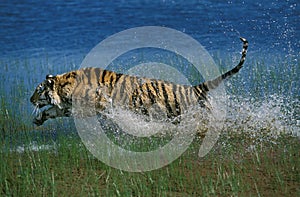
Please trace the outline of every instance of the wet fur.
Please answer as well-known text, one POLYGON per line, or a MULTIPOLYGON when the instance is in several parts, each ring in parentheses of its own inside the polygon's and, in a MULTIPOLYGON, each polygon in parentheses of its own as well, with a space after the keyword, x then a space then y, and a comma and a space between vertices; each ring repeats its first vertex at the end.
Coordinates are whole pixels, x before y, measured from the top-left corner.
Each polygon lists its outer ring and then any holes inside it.
POLYGON ((90 109, 96 109, 96 113, 101 113, 109 106, 126 106, 126 108, 135 112, 146 115, 151 115, 150 110, 154 105, 160 110, 165 112, 167 118, 171 119, 180 115, 186 111, 189 106, 200 104, 204 108, 210 108, 207 98, 208 91, 217 87, 223 80, 228 78, 237 73, 242 67, 245 60, 248 46, 248 41, 242 37, 243 47, 242 56, 237 66, 213 80, 205 82, 195 86, 188 86, 176 84, 160 80, 136 77, 122 74, 98 68, 85 68, 54 76, 48 74, 42 83, 38 85, 30 100, 35 107, 36 116, 33 122, 37 125, 42 125, 46 120, 58 117, 67 117, 72 115, 72 103, 82 103, 83 115, 89 115, 90 109), (47 109, 39 112, 44 106, 51 106, 47 109))

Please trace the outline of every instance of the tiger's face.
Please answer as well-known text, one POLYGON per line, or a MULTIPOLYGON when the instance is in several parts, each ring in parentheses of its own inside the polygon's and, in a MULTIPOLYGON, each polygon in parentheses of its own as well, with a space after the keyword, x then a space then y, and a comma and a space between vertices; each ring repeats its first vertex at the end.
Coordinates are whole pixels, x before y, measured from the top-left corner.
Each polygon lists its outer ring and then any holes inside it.
POLYGON ((47 120, 51 118, 62 117, 67 116, 71 116, 71 100, 73 91, 76 86, 76 72, 70 72, 65 74, 53 76, 51 75, 47 75, 45 80, 37 86, 33 94, 30 99, 31 103, 36 107, 33 112, 36 116, 33 121, 36 125, 41 125, 47 120), (39 109, 44 108, 41 110, 39 109))
POLYGON ((61 100, 56 90, 56 77, 51 75, 47 75, 45 80, 37 86, 33 94, 30 99, 31 103, 37 107, 37 108, 41 108, 48 105, 54 105, 60 108, 62 107, 60 106, 61 100))

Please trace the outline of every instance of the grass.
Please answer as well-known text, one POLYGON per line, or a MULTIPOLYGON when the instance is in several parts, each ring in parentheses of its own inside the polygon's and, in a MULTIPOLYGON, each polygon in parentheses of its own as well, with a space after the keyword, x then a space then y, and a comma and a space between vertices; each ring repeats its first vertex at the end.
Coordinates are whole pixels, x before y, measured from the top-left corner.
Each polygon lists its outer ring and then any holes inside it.
MULTIPOLYGON (((270 132, 277 132, 276 127, 271 127, 279 121, 290 121, 291 125, 295 125, 294 121, 299 117, 299 112, 297 96, 299 90, 296 82, 299 81, 299 64, 285 62, 275 70, 267 67, 263 61, 248 61, 252 66, 245 67, 245 73, 251 73, 248 78, 238 75, 229 83, 229 96, 239 95, 264 100, 268 95, 277 94, 289 95, 287 101, 280 102, 278 120, 275 111, 271 111, 271 118, 263 118, 263 122, 255 122, 257 119, 243 120, 244 116, 224 129, 217 143, 211 152, 203 158, 198 158, 198 151, 201 144, 201 139, 197 137, 186 152, 171 164, 160 169, 148 172, 136 173, 127 172, 112 168, 98 160, 86 149, 77 133, 72 121, 66 118, 49 121, 44 126, 37 128, 31 125, 30 104, 28 100, 34 86, 48 74, 50 64, 48 58, 44 61, 30 60, 6 62, 0 62, 3 69, 1 76, 3 80, 0 83, 0 132, 0 140, 1 144, 0 155, 0 196, 275 196, 300 196, 300 139, 283 132, 270 140, 270 132), (19 68, 28 71, 23 76, 19 68), (245 91, 238 90, 240 85, 244 87, 245 91), (267 124, 255 126, 256 123, 262 124, 265 120, 267 124), (33 61, 37 66, 31 67, 33 61), (283 77, 289 73, 289 78, 283 77), (36 73, 33 77, 30 73, 36 73), (255 131, 250 133, 249 129, 255 131)), ((65 65, 52 72, 58 73, 70 70, 70 65, 65 65)), ((245 114, 238 111, 247 109, 245 103, 236 102, 246 108, 236 108, 235 114, 245 114)), ((267 105, 267 111, 274 110, 271 105, 267 105)), ((260 109, 253 105, 250 111, 260 109)), ((239 102, 240 97, 234 97, 239 102)))
MULTIPOLYGON (((218 143, 213 152, 200 160, 196 155, 200 144, 200 139, 195 140, 187 151, 178 159, 168 166, 150 172, 136 173, 125 172, 107 166, 95 158, 85 149, 78 136, 70 136, 62 135, 57 138, 58 145, 54 150, 47 150, 35 151, 28 149, 21 153, 13 151, 1 152, 1 174, 0 191, 1 195, 16 196, 29 196, 33 195, 42 196, 46 195, 61 196, 107 196, 213 196, 217 195, 224 196, 232 195, 236 196, 247 195, 269 196, 275 194, 279 196, 294 196, 300 194, 300 156, 299 152, 300 146, 299 139, 288 136, 282 136, 276 140, 277 144, 269 143, 263 143, 249 151, 248 147, 252 142, 250 137, 240 135, 230 138, 230 145, 225 146, 218 143)), ((227 135, 222 135, 220 141, 229 141, 227 135)))

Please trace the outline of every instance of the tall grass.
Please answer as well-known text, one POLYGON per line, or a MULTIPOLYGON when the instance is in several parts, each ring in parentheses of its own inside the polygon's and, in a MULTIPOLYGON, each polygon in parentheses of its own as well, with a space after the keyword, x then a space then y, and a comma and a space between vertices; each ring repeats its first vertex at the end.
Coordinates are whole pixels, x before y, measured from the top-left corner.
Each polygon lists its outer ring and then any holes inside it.
POLYGON ((250 151, 246 150, 237 140, 231 142, 232 147, 238 147, 237 150, 232 149, 220 150, 211 153, 205 158, 198 160, 196 152, 200 142, 195 141, 185 154, 170 165, 155 171, 140 173, 131 173, 118 170, 107 166, 96 159, 84 148, 78 138, 61 136, 58 146, 53 150, 45 150, 35 151, 28 149, 21 153, 13 152, 1 152, 1 158, 6 162, 1 162, 1 193, 5 195, 15 195, 19 196, 40 195, 68 196, 74 194, 80 196, 96 195, 119 196, 187 196, 194 195, 198 196, 225 195, 271 195, 274 191, 279 195, 291 195, 299 193, 299 168, 300 164, 299 149, 299 142, 294 138, 283 136, 276 146, 267 144, 263 147, 250 151))

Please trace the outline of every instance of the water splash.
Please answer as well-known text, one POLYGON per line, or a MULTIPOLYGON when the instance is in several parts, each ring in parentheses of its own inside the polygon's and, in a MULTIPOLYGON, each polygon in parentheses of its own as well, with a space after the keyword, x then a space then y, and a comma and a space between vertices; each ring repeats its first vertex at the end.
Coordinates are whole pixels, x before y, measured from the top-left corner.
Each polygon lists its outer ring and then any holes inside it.
MULTIPOLYGON (((149 109, 150 116, 142 115, 121 107, 114 107, 109 110, 109 112, 104 112, 103 117, 104 115, 107 122, 107 118, 114 124, 118 125, 118 130, 122 130, 132 136, 139 137, 162 136, 170 134, 174 135, 179 132, 191 133, 195 134, 197 129, 194 128, 199 127, 198 131, 202 130, 206 131, 208 128, 207 123, 211 118, 211 114, 205 109, 200 106, 194 106, 190 108, 187 112, 177 117, 173 118, 168 118, 166 112, 158 111, 154 104, 153 107, 149 109), (152 110, 152 108, 156 108, 152 110)), ((111 129, 111 123, 109 127, 103 129, 111 129)))
POLYGON ((296 136, 300 136, 299 113, 299 100, 285 97, 280 95, 272 95, 264 100, 256 100, 252 98, 248 98, 235 96, 230 97, 228 107, 224 130, 228 132, 234 132, 239 133, 244 132, 250 134, 254 138, 262 140, 272 139, 276 139, 282 134, 290 134, 296 136))
POLYGON ((285 97, 280 95, 272 95, 264 100, 257 100, 253 98, 247 98, 238 96, 230 95, 227 100, 225 99, 218 99, 218 97, 210 97, 211 101, 213 113, 208 113, 199 106, 190 109, 189 112, 182 115, 180 124, 177 125, 170 122, 165 122, 164 119, 158 120, 148 119, 143 116, 134 113, 127 110, 115 108, 113 113, 107 113, 106 116, 112 120, 119 127, 109 128, 116 130, 118 132, 123 131, 132 136, 138 137, 164 136, 171 133, 168 131, 183 132, 191 132, 192 135, 198 134, 202 137, 206 137, 208 131, 232 134, 249 134, 255 141, 265 141, 274 142, 281 134, 286 134, 300 137, 299 100, 285 97), (224 116, 224 112, 220 113, 221 110, 226 110, 225 117, 224 116), (224 103, 226 101, 229 103, 224 103))

